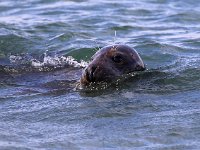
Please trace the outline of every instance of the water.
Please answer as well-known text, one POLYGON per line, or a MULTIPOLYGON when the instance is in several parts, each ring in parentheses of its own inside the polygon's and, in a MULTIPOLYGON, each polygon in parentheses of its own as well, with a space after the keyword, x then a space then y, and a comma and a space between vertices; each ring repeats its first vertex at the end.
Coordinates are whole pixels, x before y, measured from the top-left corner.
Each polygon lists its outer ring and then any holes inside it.
POLYGON ((138 0, 134 1, 128 0, 121 1, 107 0, 96 1, 82 0, 9 0, 0 2, 0 133, 0 149, 78 149, 152 149, 174 149, 178 150, 189 149, 200 149, 200 98, 200 53, 199 49, 200 45, 200 4, 198 0, 183 1, 161 0, 138 0), (99 48, 114 43, 123 43, 133 47, 138 51, 147 66, 148 70, 122 82, 105 90, 80 91, 75 89, 76 83, 80 77, 82 69, 86 65, 90 58, 99 48))

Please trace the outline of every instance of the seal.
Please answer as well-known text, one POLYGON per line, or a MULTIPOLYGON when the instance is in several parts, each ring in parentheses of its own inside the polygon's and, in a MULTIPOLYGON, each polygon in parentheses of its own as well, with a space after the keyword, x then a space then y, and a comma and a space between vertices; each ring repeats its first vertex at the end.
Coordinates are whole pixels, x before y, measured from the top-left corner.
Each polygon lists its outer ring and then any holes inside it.
POLYGON ((92 83, 107 82, 111 82, 122 75, 137 71, 141 71, 145 70, 145 66, 141 58, 135 49, 132 48, 126 45, 117 44, 113 45, 104 47, 98 51, 92 56, 92 60, 91 61, 88 65, 83 71, 80 81, 81 86, 87 86, 91 84, 92 83))

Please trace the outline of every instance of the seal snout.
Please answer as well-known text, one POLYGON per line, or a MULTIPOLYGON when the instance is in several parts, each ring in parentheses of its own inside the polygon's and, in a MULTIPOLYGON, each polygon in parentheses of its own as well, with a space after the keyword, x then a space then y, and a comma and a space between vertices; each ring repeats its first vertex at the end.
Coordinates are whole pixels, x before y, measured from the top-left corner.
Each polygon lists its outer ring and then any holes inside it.
POLYGON ((142 63, 137 63, 135 67, 135 71, 142 71, 146 70, 146 68, 144 64, 143 65, 143 61, 142 63))

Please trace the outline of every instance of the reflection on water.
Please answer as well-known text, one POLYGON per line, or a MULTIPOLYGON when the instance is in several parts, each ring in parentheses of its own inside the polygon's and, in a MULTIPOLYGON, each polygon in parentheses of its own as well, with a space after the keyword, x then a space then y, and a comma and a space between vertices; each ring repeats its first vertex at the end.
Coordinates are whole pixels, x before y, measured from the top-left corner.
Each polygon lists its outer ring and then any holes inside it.
POLYGON ((195 0, 187 1, 153 0, 133 1, 128 0, 120 1, 60 0, 36 0, 18 1, 9 0, 0 2, 0 149, 131 149, 200 149, 200 120, 199 97, 200 81, 199 24, 200 4, 195 0), (83 68, 87 63, 92 55, 100 48, 115 43, 122 43, 134 47, 140 54, 148 69, 143 72, 126 76, 111 84, 96 89, 80 90, 75 89, 83 68))

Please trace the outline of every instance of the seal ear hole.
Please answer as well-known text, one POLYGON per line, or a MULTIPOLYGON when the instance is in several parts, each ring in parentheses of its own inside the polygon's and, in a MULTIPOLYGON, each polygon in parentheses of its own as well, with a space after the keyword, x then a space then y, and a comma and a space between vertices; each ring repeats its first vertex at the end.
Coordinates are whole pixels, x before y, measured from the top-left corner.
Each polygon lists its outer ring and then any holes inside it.
POLYGON ((112 57, 112 61, 118 64, 122 64, 123 63, 123 59, 120 55, 116 55, 112 57))

